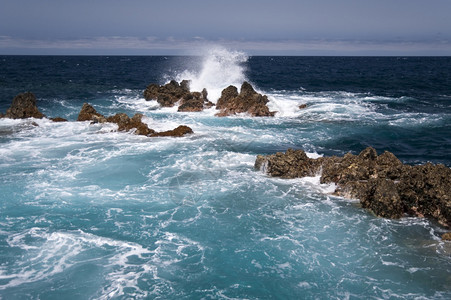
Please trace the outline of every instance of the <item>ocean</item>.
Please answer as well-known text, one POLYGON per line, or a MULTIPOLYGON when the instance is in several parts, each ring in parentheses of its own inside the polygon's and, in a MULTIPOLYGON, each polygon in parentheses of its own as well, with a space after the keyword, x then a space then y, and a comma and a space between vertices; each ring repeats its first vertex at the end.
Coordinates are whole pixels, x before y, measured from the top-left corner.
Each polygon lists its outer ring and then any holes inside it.
POLYGON ((404 163, 415 165, 430 162, 451 166, 451 57, 262 57, 224 49, 213 49, 201 56, 0 56, 0 112, 6 112, 16 94, 29 91, 36 95, 38 108, 49 117, 64 117, 70 122, 56 123, 46 119, 18 120, 0 119, 0 299, 451 299, 451 243, 442 241, 440 237, 446 230, 431 220, 412 217, 390 220, 377 217, 360 207, 358 201, 330 195, 335 186, 319 184, 319 176, 295 179, 272 178, 254 168, 256 155, 302 148, 312 157, 357 153, 371 145, 381 154, 385 149, 392 152, 404 163), (162 109, 156 101, 144 101, 143 92, 149 83, 165 84, 171 80, 190 79, 192 91, 207 88, 210 100, 215 103, 224 87, 249 81, 257 91, 268 96, 270 109, 277 112, 275 117, 252 118, 248 116, 216 117, 214 108, 200 112, 180 113, 176 107, 162 109), (93 124, 75 121, 84 102, 90 103, 100 113, 107 116, 122 112, 132 115, 141 112, 150 128, 160 131, 183 125, 191 127, 195 133, 180 138, 164 137, 151 138, 118 131, 115 123, 93 124))

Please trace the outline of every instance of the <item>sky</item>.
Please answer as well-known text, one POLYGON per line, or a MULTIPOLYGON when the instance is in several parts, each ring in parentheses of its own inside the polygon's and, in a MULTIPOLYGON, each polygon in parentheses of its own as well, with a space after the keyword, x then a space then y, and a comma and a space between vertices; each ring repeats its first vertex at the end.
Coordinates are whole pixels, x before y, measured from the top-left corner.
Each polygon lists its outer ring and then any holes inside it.
POLYGON ((206 47, 217 45, 255 55, 451 55, 451 0, 245 0, 42 0, 0 0, 0 54, 43 54, 166 55, 196 55, 206 47))

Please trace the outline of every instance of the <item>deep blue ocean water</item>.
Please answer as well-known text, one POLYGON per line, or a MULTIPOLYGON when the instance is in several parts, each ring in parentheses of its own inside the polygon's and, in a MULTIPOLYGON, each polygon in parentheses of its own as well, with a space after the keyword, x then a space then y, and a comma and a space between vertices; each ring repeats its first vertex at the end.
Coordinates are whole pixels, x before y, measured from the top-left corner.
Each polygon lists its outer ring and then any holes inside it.
POLYGON ((288 180, 269 177, 253 168, 256 156, 293 148, 306 150, 310 156, 355 154, 371 145, 379 152, 391 151, 405 163, 418 164, 430 161, 451 166, 451 57, 248 57, 243 53, 217 49, 203 57, 51 56, 0 56, 0 112, 5 112, 15 95, 29 90, 37 96, 39 109, 49 117, 68 118, 68 123, 54 123, 48 120, 18 120, 0 119, 0 299, 447 299, 451 298, 451 245, 440 240, 440 235, 446 231, 430 220, 408 217, 393 221, 379 218, 360 208, 357 201, 331 196, 334 186, 319 184, 319 177, 288 180), (231 84, 238 86, 246 79, 260 92, 268 95, 270 108, 278 112, 274 118, 253 118, 245 116, 217 118, 213 109, 198 113, 178 113, 176 108, 162 108, 154 101, 145 101, 141 95, 149 82, 162 84, 173 79, 192 79, 192 90, 208 89, 210 99, 215 103, 222 89, 231 84), (89 102, 103 115, 143 113, 150 128, 167 131, 181 124, 190 126, 195 134, 179 138, 150 138, 116 131, 116 125, 75 121, 84 102, 89 102))

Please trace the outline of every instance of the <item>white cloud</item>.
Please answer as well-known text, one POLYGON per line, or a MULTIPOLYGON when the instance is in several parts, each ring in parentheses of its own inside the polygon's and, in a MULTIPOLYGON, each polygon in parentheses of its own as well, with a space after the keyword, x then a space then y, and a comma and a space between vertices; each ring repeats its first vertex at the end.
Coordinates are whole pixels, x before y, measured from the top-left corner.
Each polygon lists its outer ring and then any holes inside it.
POLYGON ((231 40, 225 39, 207 40, 200 36, 196 36, 190 39, 179 39, 172 37, 164 39, 153 37, 130 37, 118 36, 72 39, 18 39, 7 36, 0 36, 0 54, 33 54, 33 50, 38 54, 52 54, 56 53, 61 54, 125 54, 164 54, 165 50, 169 54, 175 54, 196 55, 199 50, 209 45, 221 45, 230 49, 243 50, 250 54, 287 55, 451 55, 451 42, 447 40, 424 41, 379 41, 333 40, 318 39, 314 40, 231 40))

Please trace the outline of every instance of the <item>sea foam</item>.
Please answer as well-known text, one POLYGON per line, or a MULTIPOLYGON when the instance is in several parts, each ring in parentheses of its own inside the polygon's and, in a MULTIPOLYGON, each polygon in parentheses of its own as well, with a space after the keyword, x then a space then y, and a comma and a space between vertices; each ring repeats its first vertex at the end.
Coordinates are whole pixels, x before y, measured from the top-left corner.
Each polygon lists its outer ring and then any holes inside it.
POLYGON ((211 48, 205 49, 203 55, 202 66, 199 72, 194 72, 190 70, 186 70, 180 73, 177 77, 177 82, 186 79, 191 81, 190 86, 191 91, 202 91, 203 88, 206 88, 208 92, 208 99, 215 103, 220 98, 222 90, 230 85, 236 86, 239 88, 246 79, 245 72, 246 71, 244 63, 248 61, 248 57, 245 53, 238 51, 233 51, 217 46, 211 48))

